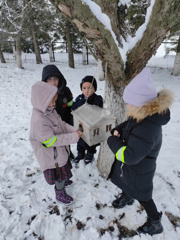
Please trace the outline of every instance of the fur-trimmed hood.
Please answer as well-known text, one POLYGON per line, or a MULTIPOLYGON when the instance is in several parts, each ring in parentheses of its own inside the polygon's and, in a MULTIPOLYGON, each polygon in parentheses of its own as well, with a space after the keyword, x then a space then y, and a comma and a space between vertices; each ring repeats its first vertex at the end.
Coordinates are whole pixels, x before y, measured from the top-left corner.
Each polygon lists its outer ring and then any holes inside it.
POLYGON ((169 107, 171 106, 173 102, 174 96, 173 92, 167 89, 162 89, 164 90, 159 91, 156 99, 150 102, 145 105, 141 106, 131 106, 127 113, 127 116, 136 119, 138 123, 139 122, 146 118, 146 117, 151 116, 157 113, 157 114, 162 115, 169 111, 169 107))

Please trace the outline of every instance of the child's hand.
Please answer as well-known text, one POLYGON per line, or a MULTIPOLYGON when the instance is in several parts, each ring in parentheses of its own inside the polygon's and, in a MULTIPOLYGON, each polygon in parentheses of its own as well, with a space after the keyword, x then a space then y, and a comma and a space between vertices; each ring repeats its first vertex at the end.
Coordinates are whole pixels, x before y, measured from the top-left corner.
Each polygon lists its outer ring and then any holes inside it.
POLYGON ((82 132, 79 130, 77 130, 77 131, 79 138, 82 136, 82 132))
POLYGON ((116 129, 113 134, 115 136, 121 137, 120 136, 120 135, 118 131, 116 129))

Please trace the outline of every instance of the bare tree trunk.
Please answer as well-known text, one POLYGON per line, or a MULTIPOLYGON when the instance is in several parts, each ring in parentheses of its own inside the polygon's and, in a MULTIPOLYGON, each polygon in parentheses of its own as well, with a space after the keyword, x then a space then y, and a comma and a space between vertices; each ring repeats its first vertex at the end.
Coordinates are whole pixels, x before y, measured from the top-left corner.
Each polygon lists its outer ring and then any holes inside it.
POLYGON ((75 68, 74 61, 74 57, 72 43, 72 38, 70 30, 70 27, 68 23, 67 27, 68 26, 66 29, 67 44, 68 46, 68 53, 69 67, 74 68, 75 68))
POLYGON ((179 37, 177 49, 175 60, 173 69, 172 74, 172 75, 176 76, 180 76, 180 35, 179 37))
POLYGON ((0 48, 0 55, 1 63, 6 63, 3 53, 1 49, 1 45, 0 48))
POLYGON ((51 40, 49 40, 49 54, 50 62, 55 62, 54 56, 53 53, 53 49, 51 40))
POLYGON ((40 50, 38 42, 37 35, 36 31, 37 31, 36 27, 35 16, 36 14, 33 9, 31 5, 31 1, 30 0, 29 7, 29 15, 28 19, 29 21, 29 25, 33 41, 34 49, 36 58, 36 62, 37 64, 41 64, 42 62, 41 56, 40 54, 40 50))
POLYGON ((41 64, 42 63, 41 54, 40 56, 40 51, 38 43, 36 36, 36 34, 33 23, 32 22, 31 28, 33 40, 35 53, 36 58, 36 62, 37 64, 41 64))
POLYGON ((16 45, 15 40, 12 44, 13 58, 14 59, 16 60, 16 45))
POLYGON ((34 19, 32 15, 30 13, 30 22, 31 32, 33 40, 34 48, 36 58, 36 62, 37 64, 41 64, 42 63, 42 59, 41 58, 39 46, 38 41, 36 35, 36 31, 34 19))
MULTIPOLYGON (((105 86, 104 101, 105 99, 104 107, 111 115, 116 117, 116 125, 117 125, 125 120, 125 105, 122 98, 122 97, 124 89, 123 83, 120 88, 116 89, 114 87, 110 81, 107 80, 111 78, 111 77, 108 72, 105 86)), ((114 160, 114 155, 111 151, 107 145, 106 141, 102 143, 101 142, 101 146, 98 158, 97 166, 99 170, 101 175, 106 178, 107 178, 110 172, 111 167, 114 160)))
POLYGON ((16 55, 17 67, 21 69, 23 69, 22 63, 21 48, 21 34, 19 33, 16 37, 16 55))
POLYGON ((86 65, 87 64, 86 55, 86 46, 83 46, 83 65, 86 65))

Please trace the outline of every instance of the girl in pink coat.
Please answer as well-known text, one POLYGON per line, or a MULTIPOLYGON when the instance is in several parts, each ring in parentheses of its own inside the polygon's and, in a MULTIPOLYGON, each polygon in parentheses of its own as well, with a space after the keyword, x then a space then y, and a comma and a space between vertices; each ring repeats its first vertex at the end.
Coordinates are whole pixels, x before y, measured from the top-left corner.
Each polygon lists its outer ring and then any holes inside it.
POLYGON ((57 97, 57 88, 45 82, 40 81, 35 83, 32 87, 31 94, 31 102, 33 107, 31 119, 30 134, 30 141, 33 149, 42 171, 48 184, 53 185, 55 184, 55 192, 57 201, 61 202, 65 204, 70 204, 73 202, 73 198, 66 193, 65 187, 65 183, 72 175, 71 171, 71 167, 68 162, 69 152, 69 145, 77 142, 81 136, 81 132, 72 126, 64 122, 61 118, 57 113, 55 109, 55 104, 57 97))

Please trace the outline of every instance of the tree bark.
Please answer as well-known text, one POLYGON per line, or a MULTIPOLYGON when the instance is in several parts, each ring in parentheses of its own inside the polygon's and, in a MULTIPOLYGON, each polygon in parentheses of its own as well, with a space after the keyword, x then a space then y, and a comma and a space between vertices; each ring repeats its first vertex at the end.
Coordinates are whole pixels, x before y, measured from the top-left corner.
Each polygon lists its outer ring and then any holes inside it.
POLYGON ((21 48, 21 34, 19 34, 21 33, 17 34, 16 39, 16 56, 17 66, 18 68, 23 69, 22 63, 21 48))
POLYGON ((53 53, 53 49, 51 40, 49 40, 49 54, 50 62, 55 62, 54 56, 53 53))
POLYGON ((33 40, 35 54, 36 58, 36 62, 37 64, 41 64, 42 63, 42 59, 41 58, 39 46, 36 34, 36 30, 34 18, 31 12, 29 12, 30 17, 29 15, 29 17, 30 27, 33 40))
POLYGON ((68 47, 68 55, 69 67, 71 68, 75 68, 74 61, 74 57, 72 43, 72 36, 70 31, 70 27, 68 23, 67 27, 68 25, 69 27, 66 28, 67 45, 68 47))
MULTIPOLYGON (((116 125, 117 125, 125 120, 125 106, 122 97, 124 86, 123 82, 121 86, 118 90, 113 88, 114 87, 110 81, 107 79, 111 79, 111 77, 108 72, 107 78, 105 84, 105 90, 104 97, 105 103, 104 108, 112 115, 116 117, 116 125)), ((112 164, 114 161, 114 155, 111 151, 107 145, 106 141, 102 143, 101 144, 101 145, 98 158, 97 166, 101 175, 102 176, 106 178, 107 178, 110 172, 112 164)))
POLYGON ((42 63, 42 59, 41 58, 39 46, 36 36, 35 27, 34 29, 34 25, 32 22, 31 27, 31 29, 33 41, 35 53, 36 58, 36 62, 37 64, 41 64, 42 63))
POLYGON ((83 2, 79 0, 75 2, 71 0, 67 1, 51 1, 63 13, 66 18, 72 22, 87 39, 89 39, 94 46, 96 52, 97 58, 101 59, 102 62, 105 63, 107 62, 109 66, 109 70, 112 76, 111 82, 112 80, 117 87, 118 87, 120 81, 125 78, 124 71, 124 65, 117 46, 111 34, 100 21, 97 21, 87 5, 81 3, 83 2))
POLYGON ((13 58, 14 59, 16 60, 16 45, 15 40, 12 44, 13 58))
MULTIPOLYGON (((120 8, 119 1, 111 0, 106 0, 102 1, 96 0, 85 3, 80 0, 50 0, 63 14, 66 18, 72 22, 87 39, 91 42, 94 47, 97 59, 102 60, 103 67, 107 65, 107 72, 105 92, 105 105, 110 110, 111 115, 116 116, 117 124, 125 119, 125 107, 122 98, 123 91, 126 84, 144 68, 151 57, 156 51, 172 27, 179 23, 180 15, 180 2, 176 0, 170 0, 166 1, 162 0, 156 0, 151 13, 149 21, 144 25, 146 30, 142 32, 142 36, 138 35, 139 39, 133 48, 130 48, 133 44, 136 33, 134 30, 132 31, 125 21, 127 6, 124 6, 124 11, 123 13, 121 12, 123 8, 120 8), (96 4, 100 6, 100 10, 99 13, 106 14, 107 18, 106 19, 110 24, 104 25, 104 22, 101 22, 101 18, 92 13, 91 8, 92 4, 96 4), (126 53, 126 63, 123 56, 124 52, 126 53), (124 46, 129 47, 129 51, 124 46), (107 25, 110 25, 109 30, 107 25)), ((110 168, 109 152, 107 155, 107 147, 105 142, 101 146, 98 162, 98 169, 103 176, 106 176, 110 168)), ((151 4, 154 1, 150 1, 151 4)))
POLYGON ((1 45, 0 48, 0 57, 1 63, 6 63, 3 53, 1 49, 1 45))
POLYGON ((86 46, 83 46, 83 50, 82 53, 83 51, 82 55, 83 53, 82 59, 83 57, 82 61, 83 65, 86 65, 87 64, 86 55, 86 46))
POLYGON ((172 74, 172 75, 176 76, 180 76, 180 35, 179 37, 177 49, 175 60, 173 69, 172 74))
POLYGON ((130 78, 131 78, 137 75, 146 65, 148 61, 156 51, 162 42, 166 37, 171 28, 177 24, 178 24, 179 20, 178 21, 176 20, 180 18, 180 14, 177 10, 176 7, 180 7, 180 2, 173 0, 168 1, 156 0, 153 9, 149 22, 143 35, 141 39, 131 51, 127 54, 126 70, 130 78))
POLYGON ((92 55, 97 62, 98 60, 98 59, 95 52, 93 50, 89 44, 85 37, 83 37, 83 41, 86 46, 89 50, 92 55))

